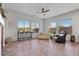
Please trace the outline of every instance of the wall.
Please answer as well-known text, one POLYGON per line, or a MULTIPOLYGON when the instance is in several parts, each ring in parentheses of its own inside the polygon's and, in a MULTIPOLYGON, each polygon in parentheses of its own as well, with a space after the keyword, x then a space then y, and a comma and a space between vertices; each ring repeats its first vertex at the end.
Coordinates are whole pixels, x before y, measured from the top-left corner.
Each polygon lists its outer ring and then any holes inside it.
POLYGON ((79 38, 78 40, 79 36, 79 26, 78 28, 79 22, 79 10, 77 10, 64 14, 57 16, 46 19, 43 20, 29 16, 22 14, 18 13, 14 11, 8 10, 10 11, 6 14, 7 16, 7 20, 5 21, 6 25, 6 31, 5 36, 7 37, 11 37, 12 39, 12 41, 16 41, 17 39, 17 25, 16 21, 19 19, 25 19, 31 21, 35 21, 40 23, 40 32, 43 32, 41 31, 47 32, 49 23, 50 22, 53 20, 58 20, 63 19, 72 18, 72 35, 73 33, 76 37, 76 41, 79 42, 79 38), (46 20, 45 21, 45 22, 42 21, 46 20), (43 25, 44 22, 44 27, 43 25))
POLYGON ((76 41, 79 42, 79 26, 78 28, 79 24, 79 10, 77 10, 67 13, 57 16, 46 19, 45 31, 47 31, 49 29, 47 28, 50 22, 54 20, 58 20, 63 19, 72 18, 72 35, 73 33, 76 37, 76 41))
POLYGON ((7 18, 7 20, 5 20, 5 25, 6 23, 5 27, 6 31, 5 29, 5 36, 6 38, 9 37, 11 38, 11 41, 16 41, 17 39, 17 27, 18 29, 17 24, 17 20, 23 19, 26 20, 32 21, 39 22, 40 26, 40 29, 39 29, 41 33, 43 31, 42 20, 40 19, 35 18, 27 15, 21 14, 17 12, 10 10, 9 9, 7 14, 6 12, 7 18))

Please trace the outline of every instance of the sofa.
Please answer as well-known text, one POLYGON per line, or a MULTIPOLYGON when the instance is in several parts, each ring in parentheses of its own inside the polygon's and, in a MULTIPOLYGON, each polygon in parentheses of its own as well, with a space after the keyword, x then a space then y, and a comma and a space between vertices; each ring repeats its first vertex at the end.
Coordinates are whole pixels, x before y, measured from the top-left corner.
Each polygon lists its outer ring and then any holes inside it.
POLYGON ((40 33, 37 35, 37 39, 46 40, 50 39, 50 35, 47 33, 40 33))

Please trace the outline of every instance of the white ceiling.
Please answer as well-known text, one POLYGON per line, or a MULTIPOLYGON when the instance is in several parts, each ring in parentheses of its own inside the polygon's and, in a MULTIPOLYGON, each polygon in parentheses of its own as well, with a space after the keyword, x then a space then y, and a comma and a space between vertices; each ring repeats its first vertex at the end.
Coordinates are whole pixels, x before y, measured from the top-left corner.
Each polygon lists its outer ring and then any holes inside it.
POLYGON ((4 7, 7 9, 15 11, 21 13, 30 15, 35 17, 42 18, 46 18, 51 17, 62 14, 68 12, 73 11, 71 10, 75 10, 79 8, 79 4, 75 3, 76 4, 70 3, 62 3, 64 4, 60 3, 39 3, 41 4, 37 3, 4 3, 4 7), (39 13, 35 13, 38 12, 42 11, 41 10, 41 8, 49 9, 50 10, 45 16, 39 13))

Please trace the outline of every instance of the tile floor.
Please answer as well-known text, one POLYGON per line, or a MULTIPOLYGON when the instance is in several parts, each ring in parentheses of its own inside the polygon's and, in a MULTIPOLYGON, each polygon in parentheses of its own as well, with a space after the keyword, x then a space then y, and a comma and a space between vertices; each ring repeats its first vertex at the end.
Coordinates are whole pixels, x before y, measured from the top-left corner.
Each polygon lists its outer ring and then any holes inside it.
POLYGON ((67 42, 64 44, 60 44, 55 42, 51 40, 43 40, 34 39, 30 40, 27 40, 23 41, 13 42, 6 44, 5 48, 3 50, 2 55, 5 56, 79 56, 79 43, 75 43, 67 42))

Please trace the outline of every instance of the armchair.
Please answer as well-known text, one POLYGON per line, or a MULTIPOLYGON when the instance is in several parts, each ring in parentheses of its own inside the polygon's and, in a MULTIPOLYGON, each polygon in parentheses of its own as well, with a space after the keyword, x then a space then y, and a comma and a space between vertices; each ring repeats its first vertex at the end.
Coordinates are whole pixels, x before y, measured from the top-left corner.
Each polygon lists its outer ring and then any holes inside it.
POLYGON ((63 33, 65 34, 62 36, 58 36, 56 40, 57 43, 65 43, 66 41, 66 37, 67 33, 63 33))

